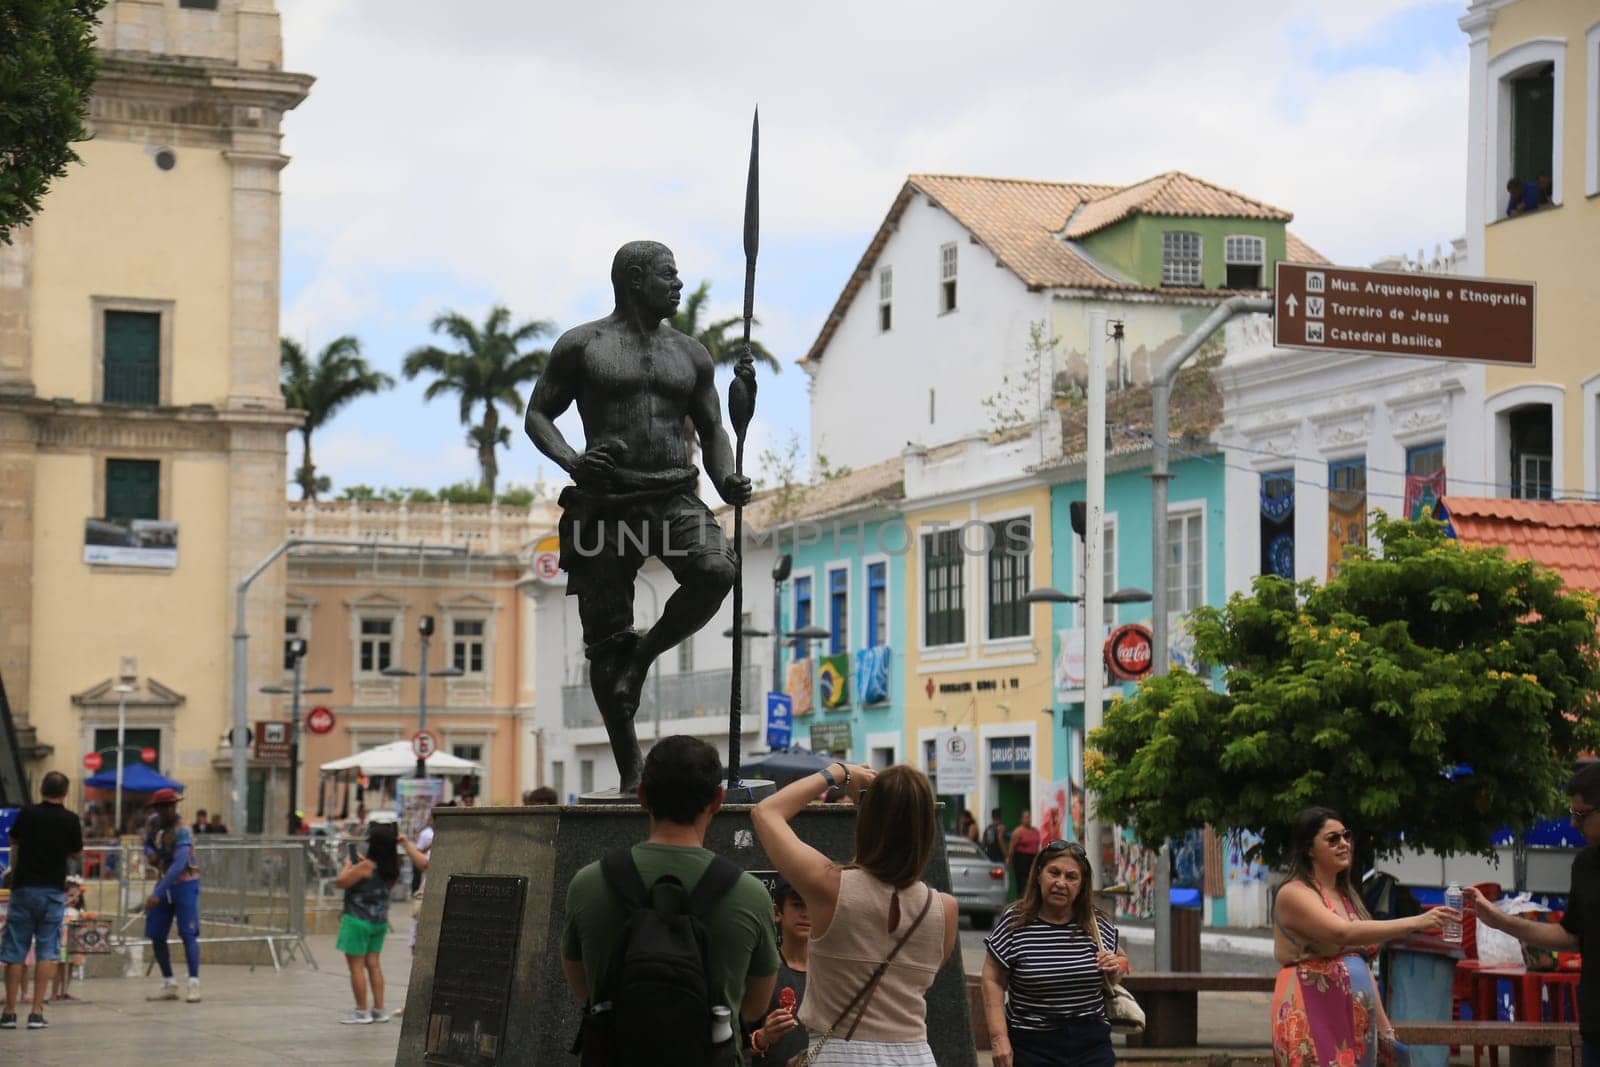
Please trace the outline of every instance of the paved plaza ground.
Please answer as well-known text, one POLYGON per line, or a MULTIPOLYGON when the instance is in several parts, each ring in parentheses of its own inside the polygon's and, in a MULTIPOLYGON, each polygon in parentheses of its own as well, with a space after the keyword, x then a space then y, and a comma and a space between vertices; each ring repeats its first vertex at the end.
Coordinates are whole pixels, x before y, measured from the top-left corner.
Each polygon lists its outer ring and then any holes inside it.
MULTIPOLYGON (((159 980, 104 978, 73 984, 78 1001, 48 1006, 49 1030, 0 1032, 0 1064, 27 1067, 114 1067, 160 1063, 174 1066, 223 1064, 250 1067, 282 1064, 355 1065, 393 1065, 401 1022, 360 1026, 341 1025, 337 1018, 353 1004, 344 964, 331 935, 309 938, 320 971, 295 961, 276 974, 270 967, 216 966, 202 969, 204 1002, 145 1002, 159 980)), ((1268 1060, 1267 996, 1263 994, 1216 994, 1202 999, 1201 1043, 1208 1048, 1197 1062, 1227 1050, 1253 1059, 1268 1060)), ((401 938, 384 953, 388 1007, 402 1008, 411 959, 401 938)), ((1234 943, 1235 953, 1226 941, 1208 946, 1209 969, 1255 969, 1261 959, 1248 941, 1234 943)), ((963 958, 972 973, 981 968, 981 933, 961 931, 963 958)), ((1152 966, 1150 941, 1135 932, 1128 938, 1135 967, 1152 966)), ((1129 1054, 1145 1062, 1170 1062, 1173 1055, 1129 1054)))

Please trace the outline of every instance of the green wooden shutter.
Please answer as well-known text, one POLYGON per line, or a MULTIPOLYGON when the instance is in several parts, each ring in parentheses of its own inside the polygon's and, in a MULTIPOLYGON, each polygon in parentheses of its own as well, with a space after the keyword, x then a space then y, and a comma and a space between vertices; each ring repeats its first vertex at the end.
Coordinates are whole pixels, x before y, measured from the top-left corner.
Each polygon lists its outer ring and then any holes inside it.
POLYGON ((103 398, 106 403, 153 405, 159 403, 160 315, 155 313, 106 311, 104 326, 104 381, 103 398))
POLYGON ((106 504, 105 519, 159 519, 160 466, 159 461, 107 459, 106 472, 106 504))
POLYGON ((1541 177, 1552 177, 1553 154, 1554 84, 1553 65, 1527 76, 1512 81, 1512 104, 1513 176, 1525 182, 1532 182, 1541 177))

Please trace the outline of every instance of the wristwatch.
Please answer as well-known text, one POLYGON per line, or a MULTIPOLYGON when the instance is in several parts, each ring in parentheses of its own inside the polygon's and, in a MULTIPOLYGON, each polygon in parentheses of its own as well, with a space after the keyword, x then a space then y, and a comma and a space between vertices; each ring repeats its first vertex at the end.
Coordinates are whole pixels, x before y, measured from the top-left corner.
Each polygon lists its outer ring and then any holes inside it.
POLYGON ((847 788, 851 780, 851 773, 848 765, 842 762, 837 763, 844 769, 844 776, 842 781, 836 780, 831 773, 831 768, 834 764, 830 763, 819 772, 830 788, 847 788))

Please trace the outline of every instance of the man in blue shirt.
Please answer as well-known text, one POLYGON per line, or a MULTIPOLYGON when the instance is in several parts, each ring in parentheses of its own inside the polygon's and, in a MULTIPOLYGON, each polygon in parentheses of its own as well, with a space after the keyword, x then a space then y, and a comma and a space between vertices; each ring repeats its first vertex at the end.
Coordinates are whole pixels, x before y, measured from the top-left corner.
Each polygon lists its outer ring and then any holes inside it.
POLYGON ((161 989, 146 999, 154 1001, 179 1000, 179 991, 173 972, 167 937, 175 917, 183 944, 188 972, 187 1002, 193 1003, 201 1001, 198 975, 200 959, 198 939, 200 930, 199 910, 200 872, 194 853, 192 831, 183 822, 177 810, 179 794, 168 787, 154 792, 149 806, 154 812, 147 825, 144 853, 148 862, 160 872, 161 877, 145 903, 145 936, 151 940, 153 954, 164 978, 161 989))

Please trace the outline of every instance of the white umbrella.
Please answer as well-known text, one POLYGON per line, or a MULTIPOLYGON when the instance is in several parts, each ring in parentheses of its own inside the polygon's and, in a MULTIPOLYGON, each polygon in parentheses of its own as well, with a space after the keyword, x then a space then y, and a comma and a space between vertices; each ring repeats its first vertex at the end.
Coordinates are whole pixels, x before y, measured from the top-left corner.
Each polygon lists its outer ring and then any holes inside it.
MULTIPOLYGON (((385 744, 357 754, 321 764, 322 772, 353 770, 371 776, 405 776, 415 771, 416 759, 409 741, 402 740, 385 744)), ((431 774, 446 775, 482 771, 479 763, 438 750, 425 760, 425 767, 431 774)))

